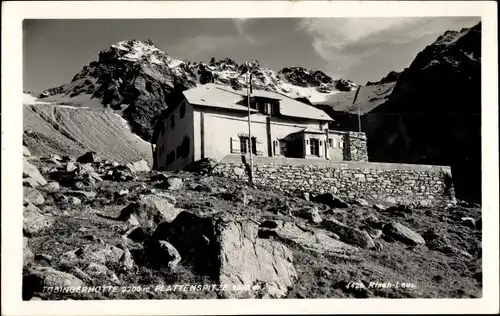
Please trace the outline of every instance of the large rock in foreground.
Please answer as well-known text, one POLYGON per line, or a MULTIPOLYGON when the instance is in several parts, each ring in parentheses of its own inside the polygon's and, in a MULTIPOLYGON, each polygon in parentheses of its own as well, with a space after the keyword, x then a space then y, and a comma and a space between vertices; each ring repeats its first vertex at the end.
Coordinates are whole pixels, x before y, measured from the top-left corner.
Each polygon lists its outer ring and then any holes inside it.
POLYGON ((28 272, 23 278, 23 299, 29 299, 33 293, 42 292, 44 287, 69 287, 76 288, 84 285, 83 281, 71 274, 56 270, 50 267, 35 267, 28 272))
POLYGON ((41 193, 37 190, 33 188, 29 187, 23 187, 23 201, 26 205, 31 203, 35 205, 40 205, 44 203, 45 199, 41 193))
POLYGON ((340 239, 345 242, 351 244, 356 245, 360 247, 368 249, 375 248, 375 244, 373 240, 370 236, 366 231, 350 227, 340 222, 333 218, 328 218, 324 223, 325 227, 329 230, 339 235, 340 239))
POLYGON ((43 186, 47 184, 47 182, 36 167, 32 164, 24 157, 23 160, 23 178, 27 180, 33 186, 43 186))
MULTIPOLYGON (((166 196, 146 195, 147 196, 141 196, 140 201, 129 204, 128 206, 121 210, 120 219, 130 221, 133 215, 142 228, 151 228, 162 222, 172 222, 182 210, 174 207, 175 199, 166 196)), ((136 222, 133 218, 132 221, 136 222)))
POLYGON ((32 204, 28 204, 24 209, 23 216, 24 214, 23 223, 23 234, 28 237, 37 235, 44 230, 52 226, 55 220, 52 217, 44 215, 36 206, 32 204))
POLYGON ((425 244, 425 240, 421 235, 417 233, 405 226, 396 222, 392 222, 384 226, 383 231, 386 235, 393 237, 393 238, 406 244, 412 245, 425 244))
POLYGON ((282 220, 268 220, 261 224, 259 232, 259 237, 264 238, 272 237, 285 242, 292 242, 300 246, 305 249, 322 254, 327 254, 335 256, 352 257, 358 250, 358 249, 332 237, 333 234, 329 234, 329 232, 324 230, 302 227, 295 223, 280 221, 282 220))
POLYGON ((224 287, 219 293, 222 298, 279 298, 284 297, 297 278, 297 274, 293 266, 292 252, 278 241, 259 237, 259 225, 253 221, 230 218, 221 218, 201 217, 188 212, 181 212, 172 223, 161 223, 153 235, 153 240, 165 240, 172 244, 179 252, 183 259, 191 262, 198 271, 212 277, 224 287))

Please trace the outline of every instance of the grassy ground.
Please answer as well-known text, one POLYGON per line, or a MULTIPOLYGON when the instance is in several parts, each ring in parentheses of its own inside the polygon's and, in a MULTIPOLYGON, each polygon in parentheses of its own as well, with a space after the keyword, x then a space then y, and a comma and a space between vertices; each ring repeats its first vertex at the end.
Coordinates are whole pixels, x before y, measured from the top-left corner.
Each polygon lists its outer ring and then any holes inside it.
MULTIPOLYGON (((377 218, 381 223, 395 220, 421 234, 431 229, 467 254, 446 254, 424 246, 411 247, 389 239, 376 239, 381 246, 376 250, 360 249, 359 260, 346 260, 318 254, 301 248, 293 244, 286 245, 293 251, 294 265, 298 273, 298 279, 287 298, 316 298, 373 297, 396 298, 481 297, 481 230, 461 224, 460 218, 467 216, 480 218, 480 209, 459 207, 447 209, 429 208, 414 209, 406 213, 396 212, 378 212, 370 207, 353 206, 349 209, 331 210, 323 205, 317 205, 324 218, 332 216, 350 226, 361 227, 370 219, 377 218), (389 281, 393 284, 392 288, 376 288, 372 282, 381 286, 389 281)), ((98 212, 115 218, 141 189, 162 191, 149 180, 148 174, 137 181, 119 182, 107 181, 99 182, 91 190, 98 193, 96 199, 75 206, 57 201, 57 196, 64 195, 65 187, 58 194, 42 191, 47 201, 39 209, 55 218, 56 224, 47 231, 38 236, 30 238, 29 245, 34 254, 45 254, 58 258, 65 252, 89 245, 111 244, 115 246, 126 245, 134 255, 135 248, 139 254, 143 245, 121 237, 125 228, 123 222, 97 216, 98 212), (115 193, 122 189, 129 189, 131 193, 126 197, 116 198, 115 193)), ((276 192, 246 187, 250 202, 245 206, 241 201, 231 199, 226 195, 189 189, 189 183, 201 183, 210 188, 225 189, 229 192, 245 183, 215 177, 199 178, 186 172, 176 176, 185 177, 185 188, 175 192, 176 206, 205 214, 221 212, 229 213, 262 221, 266 219, 279 219, 307 224, 307 220, 278 211, 287 207, 296 208, 314 203, 297 198, 283 196, 276 192)), ((195 273, 189 263, 183 261, 175 272, 164 269, 155 269, 139 264, 134 272, 123 272, 114 265, 106 266, 116 273, 123 286, 152 286, 174 284, 216 284, 209 277, 195 273)), ((83 294, 65 294, 43 293, 38 295, 44 299, 119 299, 216 298, 216 293, 210 291, 194 292, 165 292, 152 290, 141 292, 83 294)), ((54 259, 51 263, 34 263, 38 265, 47 265, 65 271, 54 259)), ((105 281, 95 280, 95 284, 108 285, 105 281)))

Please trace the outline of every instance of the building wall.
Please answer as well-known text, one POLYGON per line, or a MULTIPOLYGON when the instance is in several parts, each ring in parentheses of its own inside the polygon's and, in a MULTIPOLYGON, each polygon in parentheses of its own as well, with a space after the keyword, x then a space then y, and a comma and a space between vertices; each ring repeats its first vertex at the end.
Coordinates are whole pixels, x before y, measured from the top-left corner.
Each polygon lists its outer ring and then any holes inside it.
POLYGON ((331 144, 329 142, 327 149, 327 159, 336 161, 340 161, 344 160, 345 137, 345 133, 344 132, 336 131, 329 131, 329 138, 332 139, 331 144))
POLYGON ((193 111, 193 107, 187 102, 183 101, 180 105, 176 107, 170 115, 163 120, 164 130, 160 132, 157 142, 155 151, 157 164, 157 168, 161 170, 176 170, 181 169, 192 163, 194 158, 195 142, 193 111), (188 140, 187 153, 186 157, 178 157, 178 154, 181 149, 181 146, 186 139, 188 140), (168 155, 174 153, 175 159, 169 164, 167 163, 168 155), (183 103, 185 107, 185 114, 183 118, 180 118, 180 111, 183 103), (171 119, 173 115, 175 118, 175 126, 172 128, 171 119))
MULTIPOLYGON (((344 199, 363 198, 373 202, 382 202, 408 204, 426 201, 428 205, 440 205, 452 202, 455 200, 450 167, 440 166, 355 162, 338 162, 323 160, 307 160, 301 159, 262 157, 254 160, 254 182, 259 185, 288 193, 309 192, 314 194, 330 192, 344 199)), ((245 174, 241 175, 239 168, 244 169, 244 165, 234 157, 229 156, 219 162, 212 173, 235 179, 247 179, 245 174)))
MULTIPOLYGON (((239 135, 248 135, 248 116, 246 112, 227 111, 205 107, 194 110, 195 132, 197 136, 201 130, 201 116, 204 117, 203 121, 205 134, 204 151, 201 145, 202 140, 195 142, 195 154, 196 159, 201 158, 203 152, 205 157, 209 157, 215 159, 220 159, 231 153, 238 153, 231 149, 239 149, 240 144, 239 139, 239 135), (198 154, 198 148, 200 148, 200 154, 198 154)), ((251 115, 251 129, 252 137, 256 137, 257 141, 256 147, 258 155, 268 156, 270 148, 272 154, 274 153, 273 146, 273 142, 289 135, 300 131, 306 128, 311 128, 316 129, 325 128, 327 124, 322 124, 318 121, 295 121, 294 119, 276 118, 271 118, 270 130, 271 149, 268 145, 268 129, 266 125, 267 116, 257 113, 251 115)))

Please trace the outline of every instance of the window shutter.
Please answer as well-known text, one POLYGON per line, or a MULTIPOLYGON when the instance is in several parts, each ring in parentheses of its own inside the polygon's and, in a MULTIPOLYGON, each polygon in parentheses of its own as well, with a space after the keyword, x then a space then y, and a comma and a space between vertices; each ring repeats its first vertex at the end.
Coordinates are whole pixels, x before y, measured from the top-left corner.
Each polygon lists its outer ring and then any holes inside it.
POLYGON ((311 155, 310 147, 309 144, 309 140, 306 140, 305 145, 305 155, 311 155))
POLYGON ((240 153, 240 142, 239 138, 235 138, 231 137, 230 140, 230 152, 233 153, 240 153))
POLYGON ((319 143, 319 155, 320 157, 324 157, 324 146, 323 141, 320 140, 319 143))

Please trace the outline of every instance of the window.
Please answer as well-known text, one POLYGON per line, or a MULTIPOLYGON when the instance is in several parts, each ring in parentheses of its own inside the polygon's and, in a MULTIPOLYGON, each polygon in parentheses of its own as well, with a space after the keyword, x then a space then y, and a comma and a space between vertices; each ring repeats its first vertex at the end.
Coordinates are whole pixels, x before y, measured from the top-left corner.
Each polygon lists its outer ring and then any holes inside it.
POLYGON ((310 140, 310 151, 311 155, 318 156, 319 156, 319 151, 320 141, 318 139, 312 138, 310 140))
POLYGON ((279 150, 281 155, 286 156, 287 156, 287 145, 286 141, 282 140, 280 140, 279 143, 279 150))
POLYGON ((279 114, 279 103, 271 103, 270 105, 271 115, 274 116, 279 114))
POLYGON ((174 128, 175 126, 175 115, 173 112, 170 118, 171 122, 171 128, 174 128))
MULTIPOLYGON (((249 151, 249 137, 247 136, 240 136, 240 152, 243 153, 248 153, 249 151)), ((254 137, 252 137, 252 152, 253 154, 257 154, 256 143, 256 138, 254 137)))
POLYGON ((335 147, 334 139, 330 138, 328 139, 329 147, 335 147))
POLYGON ((267 104, 263 102, 257 102, 257 109, 259 113, 263 114, 267 114, 267 109, 266 111, 267 104))
POLYGON ((185 115, 186 107, 184 102, 183 102, 180 107, 180 119, 182 119, 185 115))

